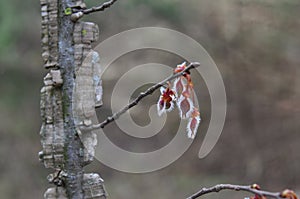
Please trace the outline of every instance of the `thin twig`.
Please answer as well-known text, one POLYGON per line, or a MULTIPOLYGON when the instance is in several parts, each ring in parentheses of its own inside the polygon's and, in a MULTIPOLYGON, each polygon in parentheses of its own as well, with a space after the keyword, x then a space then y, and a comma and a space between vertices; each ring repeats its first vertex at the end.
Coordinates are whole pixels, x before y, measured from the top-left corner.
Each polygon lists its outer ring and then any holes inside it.
POLYGON ((248 192, 261 196, 263 196, 278 199, 283 199, 282 194, 278 192, 271 192, 260 190, 253 188, 253 184, 252 186, 246 186, 227 184, 221 184, 208 188, 202 188, 201 190, 186 199, 195 199, 201 196, 209 193, 218 192, 222 190, 226 190, 243 191, 248 192))
POLYGON ((82 11, 84 15, 85 14, 89 14, 94 12, 106 10, 104 9, 108 8, 114 4, 117 0, 111 0, 109 1, 108 1, 99 6, 95 7, 90 7, 92 8, 85 9, 82 11))
POLYGON ((131 108, 137 105, 139 101, 143 99, 145 97, 152 94, 154 91, 158 89, 164 85, 168 82, 188 72, 193 68, 199 67, 201 63, 195 62, 192 63, 190 63, 182 72, 178 73, 172 75, 166 79, 154 85, 146 90, 145 92, 141 92, 138 96, 138 97, 134 99, 134 100, 119 111, 115 113, 110 117, 109 117, 104 121, 98 124, 92 125, 87 127, 83 126, 80 128, 87 130, 92 130, 96 129, 103 128, 108 124, 119 118, 119 117, 131 108))

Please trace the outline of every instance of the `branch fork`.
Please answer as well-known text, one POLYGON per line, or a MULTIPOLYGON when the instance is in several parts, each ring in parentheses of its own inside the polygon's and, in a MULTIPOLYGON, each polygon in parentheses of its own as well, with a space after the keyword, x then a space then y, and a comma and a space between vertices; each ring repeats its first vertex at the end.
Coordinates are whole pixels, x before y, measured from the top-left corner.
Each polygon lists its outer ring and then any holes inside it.
POLYGON ((84 8, 77 10, 79 9, 74 10, 76 9, 72 10, 75 12, 71 15, 71 19, 72 21, 76 21, 78 20, 85 15, 86 15, 96 12, 103 11, 108 8, 112 6, 116 1, 117 3, 117 0, 112 0, 105 2, 102 4, 98 6, 93 7, 85 9, 82 9, 84 8))

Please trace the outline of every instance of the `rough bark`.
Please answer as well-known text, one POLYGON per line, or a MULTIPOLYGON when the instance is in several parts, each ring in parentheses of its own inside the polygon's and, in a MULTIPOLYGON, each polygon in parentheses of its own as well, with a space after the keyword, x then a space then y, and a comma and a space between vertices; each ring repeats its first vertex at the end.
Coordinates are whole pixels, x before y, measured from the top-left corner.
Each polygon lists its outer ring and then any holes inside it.
POLYGON ((83 167, 93 161, 97 140, 95 131, 83 131, 78 128, 79 124, 92 124, 96 117, 95 107, 101 106, 102 100, 102 91, 100 74, 101 70, 98 53, 92 50, 92 43, 98 39, 99 31, 98 26, 93 23, 77 21, 72 18, 73 9, 84 9, 85 5, 82 0, 41 0, 42 28, 42 55, 44 62, 44 67, 50 70, 44 79, 44 85, 41 91, 41 107, 42 126, 40 132, 41 138, 42 150, 39 154, 40 159, 46 168, 50 168, 55 171, 47 177, 48 181, 56 186, 48 189, 44 194, 44 198, 49 199, 97 199, 106 198, 106 193, 100 175, 93 173, 85 174, 83 167))
POLYGON ((75 2, 72 0, 60 0, 58 9, 59 17, 58 27, 59 33, 58 44, 59 48, 59 55, 58 64, 61 69, 62 73, 63 83, 62 89, 63 95, 63 112, 65 135, 66 140, 65 147, 65 165, 66 177, 65 181, 67 194, 69 198, 74 198, 78 199, 83 198, 83 191, 82 187, 83 179, 83 156, 82 152, 83 148, 82 142, 76 132, 76 128, 73 113, 73 105, 72 101, 73 93, 75 82, 74 47, 73 43, 74 21, 73 23, 69 15, 65 15, 65 10, 73 6, 75 2))

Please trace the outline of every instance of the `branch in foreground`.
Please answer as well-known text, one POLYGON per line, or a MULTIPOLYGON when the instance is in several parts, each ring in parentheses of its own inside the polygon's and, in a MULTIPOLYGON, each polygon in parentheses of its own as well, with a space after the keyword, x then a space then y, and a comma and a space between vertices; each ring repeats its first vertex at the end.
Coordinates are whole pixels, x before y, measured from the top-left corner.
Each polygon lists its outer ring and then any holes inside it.
POLYGON ((208 188, 202 188, 201 190, 186 199, 195 199, 200 197, 200 196, 215 192, 218 192, 223 190, 227 190, 242 191, 249 192, 255 194, 255 195, 254 199, 266 199, 266 197, 278 199, 298 199, 296 195, 293 191, 287 189, 280 193, 281 192, 271 192, 260 190, 260 187, 256 184, 249 186, 234 185, 228 184, 221 184, 208 188))
POLYGON ((143 99, 145 97, 152 94, 154 91, 158 89, 164 85, 168 82, 190 71, 191 69, 196 68, 200 66, 200 63, 196 62, 192 62, 194 63, 190 63, 182 72, 178 73, 176 73, 172 75, 166 79, 156 84, 149 88, 144 92, 141 92, 138 97, 134 99, 134 100, 119 111, 115 113, 110 117, 109 117, 104 121, 101 123, 93 125, 87 127, 83 126, 80 128, 87 130, 92 130, 96 129, 103 128, 108 124, 119 118, 120 116, 133 107, 137 105, 139 101, 143 99))
POLYGON ((106 2, 99 6, 86 9, 82 11, 84 15, 85 14, 89 14, 94 12, 106 10, 104 9, 108 8, 114 4, 117 0, 111 0, 107 2, 106 2))

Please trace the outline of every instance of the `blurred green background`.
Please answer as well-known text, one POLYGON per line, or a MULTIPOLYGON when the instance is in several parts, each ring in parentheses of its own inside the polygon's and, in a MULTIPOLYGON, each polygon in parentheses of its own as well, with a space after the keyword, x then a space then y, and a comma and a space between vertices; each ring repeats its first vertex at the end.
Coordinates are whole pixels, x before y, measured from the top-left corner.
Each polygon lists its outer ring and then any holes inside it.
MULTIPOLYGON (((165 27, 179 31, 193 38, 205 47, 218 66, 225 83, 228 100, 227 118, 223 132, 213 151, 203 160, 198 159, 197 154, 205 134, 210 114, 210 101, 205 85, 199 87, 199 96, 204 120, 199 130, 197 138, 189 150, 177 161, 168 167, 158 171, 146 174, 128 174, 113 170, 96 161, 85 169, 89 172, 95 171, 101 173, 111 198, 175 198, 184 198, 201 187, 221 183, 250 184, 256 182, 266 189, 277 191, 288 188, 300 191, 300 138, 299 134, 300 122, 300 58, 300 2, 296 0, 220 0, 216 1, 204 0, 120 0, 112 8, 101 13, 97 13, 83 19, 95 22, 101 27, 100 42, 113 35, 128 29, 147 26, 165 27)), ((39 138, 40 119, 39 112, 39 93, 45 71, 42 66, 40 39, 40 6, 37 0, 22 0, 0 1, 0 158, 0 198, 41 198, 48 185, 46 179, 49 172, 39 163, 37 154, 41 149, 39 138)), ((103 80, 104 90, 104 105, 98 115, 101 120, 110 114, 109 102, 110 92, 118 78, 132 66, 144 63, 157 62, 174 66, 183 60, 173 55, 153 50, 130 53, 115 62, 103 80)), ((145 125, 148 121, 143 110, 149 108, 148 104, 154 104, 158 96, 158 92, 133 110, 132 114, 137 122, 145 125)), ((134 145, 135 141, 122 135, 122 131, 113 124, 104 129, 117 144, 134 145)), ((142 151, 144 146, 149 148, 163 146, 173 135, 157 137, 146 143, 136 143, 136 150, 142 151)), ((243 198, 240 193, 225 192, 218 195, 213 194, 204 198, 243 198)), ((99 1, 87 0, 87 6, 96 5, 99 1)), ((172 124, 165 128, 173 128, 172 124)))

